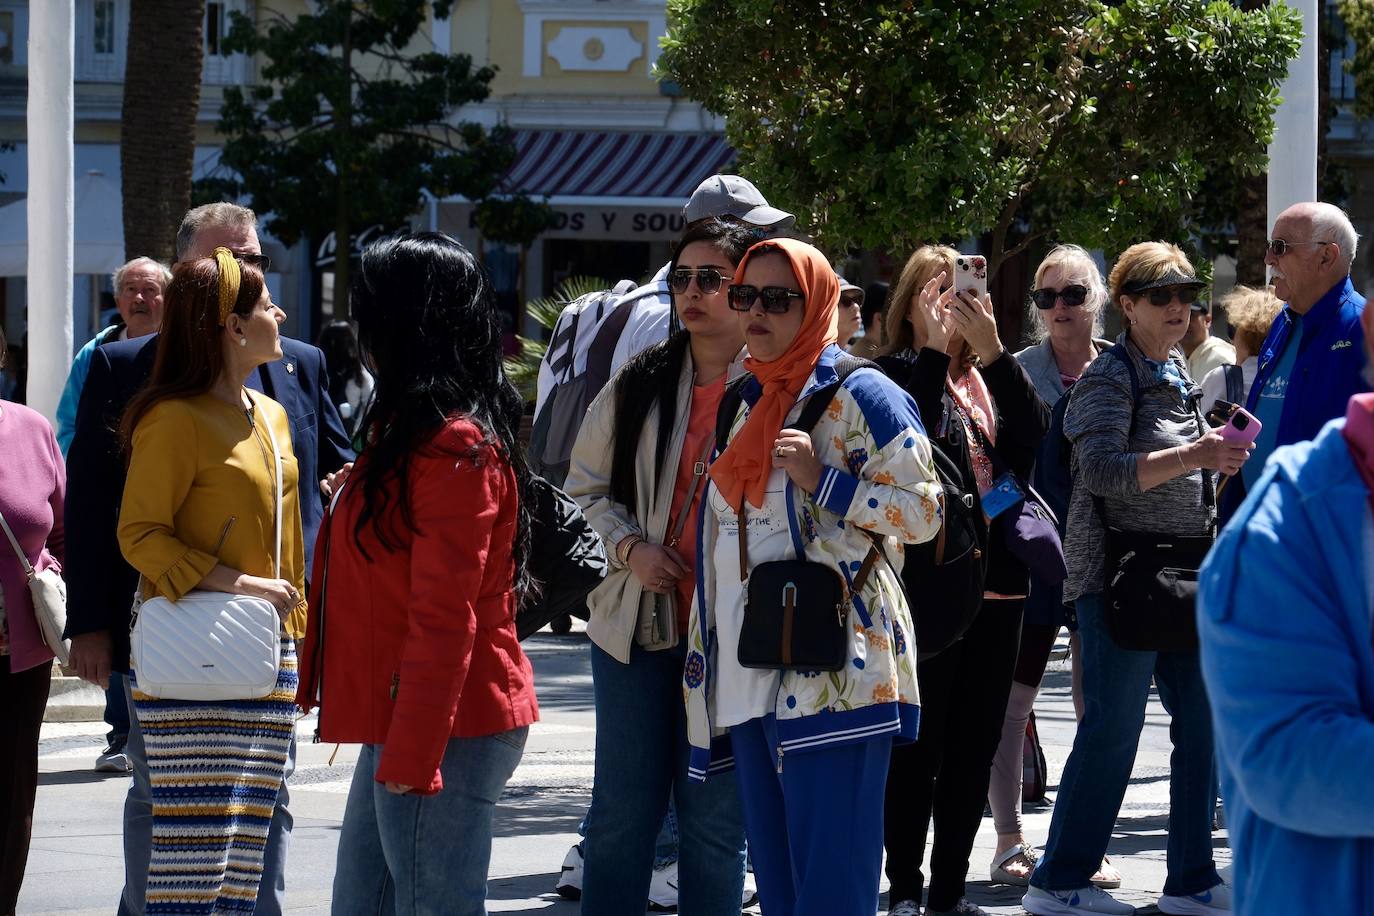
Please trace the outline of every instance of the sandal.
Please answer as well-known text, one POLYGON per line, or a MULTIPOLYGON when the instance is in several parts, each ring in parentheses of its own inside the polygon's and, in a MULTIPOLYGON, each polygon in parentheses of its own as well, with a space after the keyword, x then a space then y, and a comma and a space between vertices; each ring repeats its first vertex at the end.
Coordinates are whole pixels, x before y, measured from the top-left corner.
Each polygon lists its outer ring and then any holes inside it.
POLYGON ((1102 889, 1116 889, 1121 887, 1122 877, 1118 870, 1111 863, 1109 857, 1104 855, 1101 865, 1089 881, 1092 885, 1102 889))
POLYGON ((1030 876, 1037 863, 1037 858, 1033 849, 1026 845, 1018 844, 1012 846, 995 858, 990 867, 990 878, 993 883, 1024 887, 1028 885, 1030 876), (1024 875, 1016 875, 1006 870, 1005 866, 1019 856, 1029 865, 1024 875))

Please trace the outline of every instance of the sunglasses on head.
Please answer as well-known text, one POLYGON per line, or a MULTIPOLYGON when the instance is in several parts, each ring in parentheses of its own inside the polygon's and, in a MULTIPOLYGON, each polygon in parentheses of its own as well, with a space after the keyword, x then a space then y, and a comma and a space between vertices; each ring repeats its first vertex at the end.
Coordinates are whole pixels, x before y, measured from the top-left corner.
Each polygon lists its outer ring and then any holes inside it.
POLYGON ((1322 246, 1335 243, 1329 240, 1323 241, 1314 241, 1292 242, 1282 239, 1277 238, 1268 240, 1266 244, 1266 248, 1268 252, 1276 257, 1281 257, 1285 255, 1289 249, 1298 246, 1322 246))
POLYGON ((683 268, 672 271, 669 276, 669 284, 674 292, 679 294, 686 293, 694 276, 701 292, 708 295, 718 291, 724 278, 720 272, 713 268, 693 269, 683 268))
POLYGON ((763 311, 772 314, 785 314, 789 309, 791 299, 804 299, 803 293, 779 286, 756 287, 751 285, 733 284, 728 287, 728 305, 733 310, 743 312, 749 311, 757 300, 762 300, 763 311))
POLYGON ((1181 304, 1189 306, 1199 298, 1200 288, 1188 286, 1189 287, 1163 287, 1154 289, 1141 293, 1140 297, 1145 298, 1153 305, 1159 307, 1167 306, 1176 298, 1181 304))
POLYGON ((863 290, 857 289, 844 290, 840 294, 840 301, 842 305, 851 307, 862 306, 865 300, 865 294, 863 290))
POLYGON ((1085 286, 1078 284, 1065 286, 1062 290, 1056 290, 1048 287, 1034 290, 1031 297, 1036 307, 1041 310, 1048 310, 1054 307, 1057 299, 1061 299, 1067 307, 1076 307, 1082 305, 1086 300, 1088 291, 1085 286))

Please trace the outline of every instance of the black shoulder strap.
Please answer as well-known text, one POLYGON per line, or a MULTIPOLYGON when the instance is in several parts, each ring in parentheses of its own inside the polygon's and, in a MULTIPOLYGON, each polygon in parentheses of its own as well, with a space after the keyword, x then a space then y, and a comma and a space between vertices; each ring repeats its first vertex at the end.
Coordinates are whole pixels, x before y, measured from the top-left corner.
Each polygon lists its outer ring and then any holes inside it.
POLYGON ((833 397, 843 384, 847 377, 855 371, 862 368, 871 368, 883 371, 877 364, 869 360, 853 356, 845 353, 835 361, 834 367, 837 377, 835 381, 814 391, 809 397, 793 428, 809 433, 814 427, 828 407, 833 397))
POLYGON ((1244 406, 1244 386, 1243 371, 1240 365, 1228 365, 1223 367, 1226 395, 1228 402, 1244 406))
POLYGON ((717 411, 715 438, 715 450, 718 454, 725 449, 735 418, 742 400, 742 388, 753 375, 746 373, 727 384, 717 411))
POLYGON ((1112 356, 1122 363, 1127 370, 1130 382, 1133 404, 1138 408, 1141 396, 1141 388, 1135 366, 1123 343, 1119 342, 1103 352, 1112 356))

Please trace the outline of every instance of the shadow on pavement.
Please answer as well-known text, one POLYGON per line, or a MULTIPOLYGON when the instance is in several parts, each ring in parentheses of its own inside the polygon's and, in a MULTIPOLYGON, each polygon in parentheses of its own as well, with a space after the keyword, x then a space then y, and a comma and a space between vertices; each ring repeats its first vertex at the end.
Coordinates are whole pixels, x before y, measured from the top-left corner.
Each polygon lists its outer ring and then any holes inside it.
POLYGON ((103 773, 88 769, 72 771, 40 772, 38 776, 38 786, 73 785, 103 782, 107 780, 127 780, 131 778, 129 774, 113 773, 103 773))
POLYGON ((487 895, 489 901, 541 899, 539 903, 525 910, 503 910, 503 912, 541 912, 574 914, 579 912, 580 905, 577 901, 565 901, 552 890, 558 878, 558 872, 545 873, 489 879, 487 895))

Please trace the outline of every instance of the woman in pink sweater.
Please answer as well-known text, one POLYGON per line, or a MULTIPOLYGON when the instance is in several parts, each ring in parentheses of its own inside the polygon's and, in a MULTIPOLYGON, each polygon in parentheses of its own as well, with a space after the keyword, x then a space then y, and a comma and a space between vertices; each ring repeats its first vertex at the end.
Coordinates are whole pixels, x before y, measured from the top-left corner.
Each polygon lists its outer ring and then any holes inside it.
MULTIPOLYGON (((23 566, 6 538, 0 534, 0 709, 6 710, 4 727, 0 727, 0 914, 14 913, 27 858, 37 780, 37 751, 40 728, 48 696, 53 654, 41 641, 23 566)), ((64 465, 51 425, 43 416, 22 405, 0 399, 0 511, 33 568, 60 567, 63 544, 64 465)), ((0 367, 7 348, 0 334, 0 367)))

